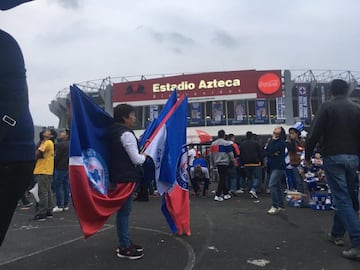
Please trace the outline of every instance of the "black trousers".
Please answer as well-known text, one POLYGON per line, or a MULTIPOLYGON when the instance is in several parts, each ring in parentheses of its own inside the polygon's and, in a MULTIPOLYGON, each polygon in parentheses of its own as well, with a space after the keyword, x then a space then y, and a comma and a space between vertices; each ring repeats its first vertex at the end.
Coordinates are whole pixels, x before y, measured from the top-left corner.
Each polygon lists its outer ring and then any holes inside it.
POLYGON ((228 166, 226 165, 217 165, 217 167, 219 175, 219 180, 216 192, 216 196, 221 196, 222 194, 224 195, 228 194, 228 189, 226 183, 226 179, 228 171, 228 166))
POLYGON ((19 199, 24 195, 24 193, 28 188, 31 182, 34 166, 34 161, 28 162, 17 162, 4 164, 0 164, 0 213, 1 217, 0 222, 0 247, 3 242, 11 221, 19 199))

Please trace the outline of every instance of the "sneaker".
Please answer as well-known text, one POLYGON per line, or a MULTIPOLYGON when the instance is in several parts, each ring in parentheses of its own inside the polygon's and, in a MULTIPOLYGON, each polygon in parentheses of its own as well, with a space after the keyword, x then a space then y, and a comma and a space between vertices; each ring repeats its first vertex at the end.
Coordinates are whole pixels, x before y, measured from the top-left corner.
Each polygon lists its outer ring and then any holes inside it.
POLYGON ((143 252, 144 250, 142 246, 140 245, 134 244, 132 241, 131 243, 131 247, 137 251, 139 252, 143 252))
POLYGON ((241 189, 235 191, 236 194, 241 194, 245 193, 245 192, 243 188, 239 188, 241 189))
POLYGON ((278 214, 279 213, 279 209, 273 206, 266 212, 269 214, 273 215, 274 214, 278 214))
POLYGON ((232 191, 229 191, 229 194, 234 197, 238 196, 238 194, 234 191, 230 190, 232 191))
POLYGON ((258 197, 255 190, 251 189, 249 192, 252 198, 254 199, 258 199, 258 197))
POLYGON ((30 202, 28 203, 22 206, 25 207, 31 207, 33 204, 33 202, 30 202))
POLYGON ((219 201, 220 202, 224 200, 221 196, 215 196, 214 199, 215 201, 219 201))
POLYGON ((51 211, 49 209, 46 214, 46 217, 49 218, 53 218, 53 215, 51 211))
MULTIPOLYGON (((131 248, 137 251, 138 252, 143 252, 144 250, 142 246, 135 244, 131 242, 131 244, 130 248, 131 248)), ((118 253, 120 252, 120 248, 119 246, 116 250, 117 254, 118 253)))
POLYGON ((351 259, 360 260, 360 247, 356 248, 351 248, 350 250, 344 251, 342 252, 342 256, 346 258, 351 259))
POLYGON ((52 209, 52 212, 55 212, 53 213, 58 212, 62 212, 64 209, 60 207, 56 206, 52 209))
POLYGON ((38 214, 34 216, 33 220, 36 221, 45 221, 46 219, 46 215, 38 214))
POLYGON ((127 248, 117 248, 116 253, 117 257, 122 258, 131 259, 129 260, 134 260, 142 258, 144 255, 144 253, 136 250, 131 246, 127 248))
POLYGON ((30 208, 33 204, 34 203, 30 202, 26 204, 25 204, 19 208, 22 210, 29 210, 30 208))
POLYGON ((224 194, 224 199, 227 200, 231 198, 231 195, 230 194, 226 194, 225 196, 224 194))
POLYGON ((69 209, 69 207, 68 206, 64 206, 63 209, 63 211, 68 211, 69 209))
POLYGON ((337 246, 342 246, 344 245, 344 241, 343 237, 336 237, 334 236, 330 233, 329 233, 327 238, 328 240, 329 241, 333 243, 337 246))
POLYGON ((285 212, 287 210, 285 208, 281 207, 279 207, 278 210, 280 212, 285 212))

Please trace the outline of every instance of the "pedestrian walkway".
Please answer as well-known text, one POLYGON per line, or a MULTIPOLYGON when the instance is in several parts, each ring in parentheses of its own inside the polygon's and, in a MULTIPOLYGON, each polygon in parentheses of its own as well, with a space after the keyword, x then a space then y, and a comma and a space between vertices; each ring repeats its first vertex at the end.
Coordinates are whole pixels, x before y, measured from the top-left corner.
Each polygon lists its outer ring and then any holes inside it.
POLYGON ((34 214, 33 210, 17 210, 6 239, 0 250, 0 269, 9 270, 50 269, 54 270, 75 269, 108 269, 158 269, 170 270, 249 269, 359 269, 360 262, 347 260, 341 257, 341 251, 350 246, 347 238, 344 247, 338 247, 326 240, 332 217, 332 211, 318 211, 305 208, 287 208, 286 212, 274 216, 267 214, 271 201, 269 195, 260 194, 258 203, 246 193, 222 202, 215 202, 212 195, 206 198, 191 196, 191 225, 192 235, 179 237, 171 235, 160 210, 161 198, 152 196, 149 202, 134 202, 131 220, 131 233, 134 242, 143 245, 145 256, 141 260, 133 261, 116 258, 115 253, 117 242, 115 230, 115 220, 112 216, 99 233, 87 240, 83 239, 78 222, 73 209, 65 212, 55 213, 53 218, 43 222, 30 221, 34 214))

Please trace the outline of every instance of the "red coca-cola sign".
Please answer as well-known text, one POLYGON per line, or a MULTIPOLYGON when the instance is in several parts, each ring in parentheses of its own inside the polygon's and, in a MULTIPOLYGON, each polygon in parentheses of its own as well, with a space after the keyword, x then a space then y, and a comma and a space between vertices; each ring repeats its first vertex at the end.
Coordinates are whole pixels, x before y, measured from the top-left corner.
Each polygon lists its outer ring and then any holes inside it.
POLYGON ((273 94, 278 91, 281 85, 281 80, 279 76, 277 74, 273 73, 264 73, 258 80, 258 87, 261 92, 268 95, 273 94))

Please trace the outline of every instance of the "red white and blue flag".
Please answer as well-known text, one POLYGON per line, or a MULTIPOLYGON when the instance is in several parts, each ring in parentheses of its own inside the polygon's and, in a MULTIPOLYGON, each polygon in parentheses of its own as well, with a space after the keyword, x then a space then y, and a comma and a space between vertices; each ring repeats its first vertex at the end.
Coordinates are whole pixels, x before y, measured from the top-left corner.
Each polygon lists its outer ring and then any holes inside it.
POLYGON ((129 183, 119 184, 113 189, 109 189, 109 170, 108 165, 110 162, 109 128, 114 122, 113 118, 108 114, 89 97, 75 85, 70 87, 71 97, 72 119, 71 124, 70 149, 69 170, 71 191, 74 207, 79 220, 84 237, 87 238, 96 233, 105 223, 110 216, 118 210, 132 193, 135 187, 135 183, 129 183))
POLYGON ((190 235, 190 224, 189 185, 189 178, 187 170, 186 128, 187 126, 187 109, 188 99, 183 95, 171 106, 165 106, 165 112, 160 114, 155 125, 151 125, 153 131, 150 137, 146 142, 144 146, 144 152, 153 159, 155 166, 155 179, 159 193, 163 196, 162 207, 162 211, 173 233, 181 235, 183 234, 190 235))

